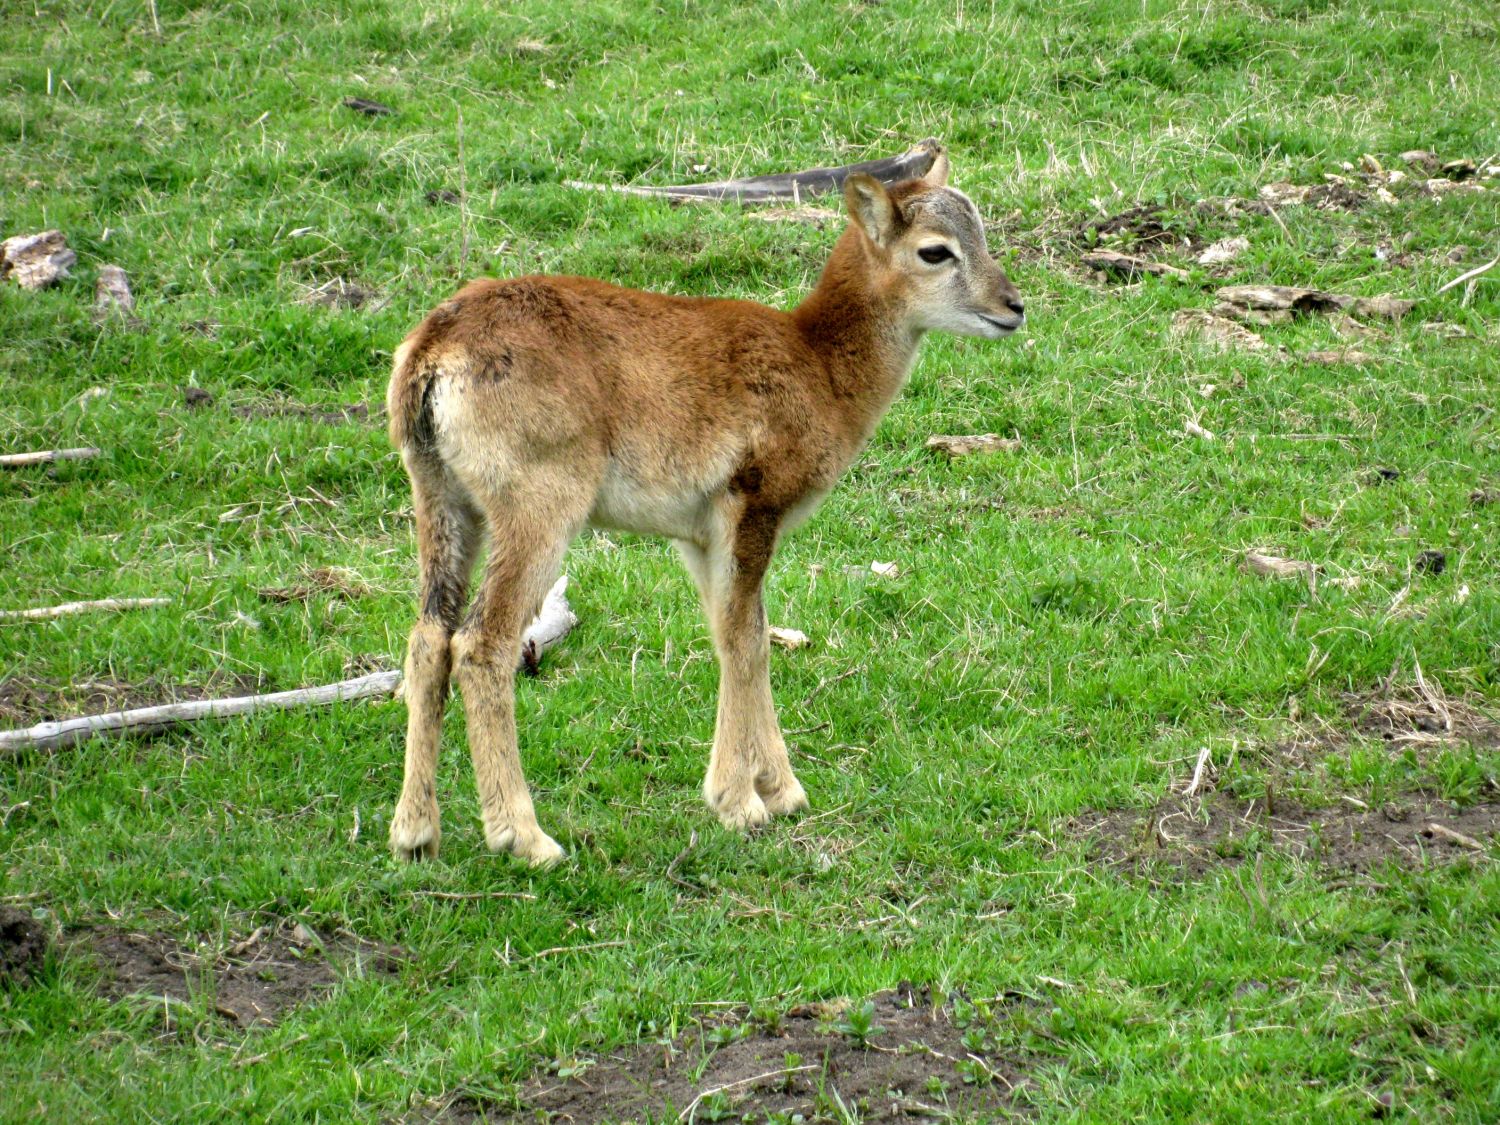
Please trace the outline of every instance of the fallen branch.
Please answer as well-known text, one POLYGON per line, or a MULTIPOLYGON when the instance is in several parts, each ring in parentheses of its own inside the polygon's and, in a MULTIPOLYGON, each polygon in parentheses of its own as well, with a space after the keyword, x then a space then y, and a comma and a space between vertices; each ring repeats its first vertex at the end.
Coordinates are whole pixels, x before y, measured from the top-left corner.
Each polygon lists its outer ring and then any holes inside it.
POLYGON ((111 598, 98 600, 63 603, 55 606, 16 610, 0 610, 0 619, 51 619, 87 611, 117 611, 152 607, 170 604, 171 598, 111 598))
POLYGON ((1445 826, 1437 822, 1430 822, 1425 827, 1424 831, 1429 834, 1446 840, 1454 844, 1471 850, 1484 851, 1484 845, 1474 838, 1445 826))
POLYGON ((1487 272, 1500 264, 1500 255, 1488 262, 1470 270, 1446 283, 1435 292, 1434 296, 1439 295, 1487 272))
POLYGON ((0 455, 0 467, 21 467, 67 460, 82 460, 98 457, 102 450, 92 447, 79 447, 3 455, 0 455))
POLYGON ((1022 443, 1019 439, 1003 438, 993 432, 975 435, 947 435, 935 434, 928 437, 925 443, 926 448, 947 454, 951 459, 976 453, 985 453, 999 451, 1015 451, 1020 449, 1022 443))
POLYGON ((902 155, 843 166, 774 174, 701 184, 663 186, 602 184, 565 180, 565 186, 581 190, 608 191, 640 196, 661 197, 677 200, 753 203, 790 199, 799 202, 804 198, 841 191, 846 177, 855 174, 867 174, 886 184, 923 177, 931 168, 945 147, 938 140, 928 137, 902 155))
MULTIPOLYGON (((321 705, 393 694, 401 684, 402 672, 384 671, 333 684, 268 694, 170 704, 41 723, 26 729, 0 731, 0 753, 29 749, 50 749, 75 745, 102 734, 135 733, 160 730, 208 718, 224 718, 262 711, 321 705)), ((566 599, 566 575, 554 584, 541 611, 522 637, 522 667, 534 667, 542 652, 556 643, 578 622, 566 599)))
POLYGON ((1140 257, 1107 250, 1094 250, 1082 256, 1082 265, 1118 280, 1133 281, 1144 275, 1168 277, 1180 280, 1190 279, 1190 273, 1179 268, 1149 261, 1140 257))
POLYGON ((1245 552, 1243 562, 1246 569, 1263 576, 1286 579, 1302 577, 1312 580, 1317 570, 1315 564, 1282 558, 1252 549, 1245 552))
POLYGON ((42 723, 25 730, 0 731, 0 752, 29 748, 50 749, 77 744, 100 734, 158 730, 206 718, 220 718, 248 714, 258 711, 310 706, 390 694, 402 680, 400 671, 387 671, 329 685, 269 694, 171 704, 42 723))

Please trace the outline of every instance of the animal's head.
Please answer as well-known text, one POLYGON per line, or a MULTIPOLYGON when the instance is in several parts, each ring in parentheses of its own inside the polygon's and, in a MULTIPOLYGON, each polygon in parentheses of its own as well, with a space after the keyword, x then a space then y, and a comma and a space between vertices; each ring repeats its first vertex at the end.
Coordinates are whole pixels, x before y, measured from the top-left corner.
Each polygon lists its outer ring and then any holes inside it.
POLYGON ((856 173, 844 181, 845 199, 855 226, 863 233, 876 274, 875 285, 904 303, 910 323, 920 329, 997 339, 1012 333, 1024 323, 1024 305, 1016 288, 988 251, 982 218, 967 195, 948 186, 949 160, 941 153, 925 177, 896 184, 889 189, 871 176, 856 173))

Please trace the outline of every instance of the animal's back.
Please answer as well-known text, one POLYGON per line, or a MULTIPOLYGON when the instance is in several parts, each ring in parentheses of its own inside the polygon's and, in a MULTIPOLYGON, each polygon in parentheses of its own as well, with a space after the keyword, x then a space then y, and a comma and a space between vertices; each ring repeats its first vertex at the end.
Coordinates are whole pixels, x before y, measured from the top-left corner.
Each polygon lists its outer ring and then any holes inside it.
POLYGON ((810 354, 788 315, 751 302, 675 296, 628 289, 590 278, 562 276, 530 276, 512 279, 475 281, 432 311, 397 348, 388 397, 391 437, 398 448, 423 441, 432 382, 439 374, 470 379, 477 386, 515 380, 571 410, 604 411, 593 421, 615 431, 630 430, 638 419, 658 433, 682 426, 699 429, 709 417, 724 422, 743 422, 759 397, 810 362, 810 354))

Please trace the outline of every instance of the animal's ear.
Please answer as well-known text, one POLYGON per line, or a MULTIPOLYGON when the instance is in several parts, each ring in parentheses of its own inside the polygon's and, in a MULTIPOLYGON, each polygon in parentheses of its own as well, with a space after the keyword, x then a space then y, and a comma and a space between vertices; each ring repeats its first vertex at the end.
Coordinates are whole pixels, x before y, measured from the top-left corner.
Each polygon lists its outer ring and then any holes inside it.
POLYGON ((896 233, 896 215, 894 205, 884 186, 868 174, 854 174, 846 179, 844 189, 846 204, 851 215, 871 241, 878 245, 887 246, 892 242, 896 233))
POLYGON ((923 178, 923 182, 932 187, 946 187, 949 181, 950 169, 950 163, 946 150, 938 153, 931 168, 923 178))

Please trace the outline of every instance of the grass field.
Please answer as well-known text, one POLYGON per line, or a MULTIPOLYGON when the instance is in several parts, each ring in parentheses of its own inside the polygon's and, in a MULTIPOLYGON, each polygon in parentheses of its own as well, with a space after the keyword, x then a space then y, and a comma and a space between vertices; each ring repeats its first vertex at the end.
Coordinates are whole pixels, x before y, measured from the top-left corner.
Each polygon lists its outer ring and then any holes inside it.
MULTIPOLYGON (((862 1000, 905 980, 981 999, 982 1051, 1025 1080, 1000 1110, 1047 1121, 1494 1121, 1500 1102, 1500 877, 1492 838, 1475 851, 1405 832, 1385 860, 1350 870, 1280 846, 1266 808, 1477 816, 1500 800, 1499 270, 1437 296, 1442 283, 1500 253, 1500 186, 1427 194, 1403 150, 1485 163, 1500 151, 1500 14, 1481 0, 918 3, 550 3, 25 0, 0 14, 0 237, 59 227, 80 257, 71 279, 41 293, 0 285, 0 452, 95 444, 100 459, 0 475, 0 609, 106 597, 169 596, 168 608, 0 624, 0 726, 173 696, 279 690, 400 665, 415 579, 409 492, 379 417, 320 417, 382 396, 392 347, 467 276, 552 271, 791 307, 814 281, 839 225, 757 221, 747 211, 573 190, 564 180, 673 183, 851 162, 940 136, 1028 305, 1028 331, 1007 343, 931 338, 904 395, 822 511, 783 548, 769 583, 772 621, 810 633, 810 649, 773 654, 773 684, 811 812, 746 840, 723 832, 700 801, 718 676, 692 586, 665 542, 590 533, 566 562, 581 624, 518 691, 523 753, 542 823, 571 859, 542 874, 485 853, 458 706, 448 713, 442 859, 400 868, 383 844, 400 777, 403 707, 388 701, 282 714, 0 760, 0 901, 38 920, 58 943, 34 981, 0 986, 0 1119, 16 1121, 505 1119, 539 1075, 562 1082, 624 1049, 677 1036, 706 1012, 773 1014, 812 1001, 862 1000), (295 925, 397 949, 395 972, 359 971, 265 1026, 239 1027, 204 986, 185 1001, 110 996, 88 935, 133 931, 213 955, 295 925), (1214 286, 1255 282, 1421 299, 1413 313, 1364 332, 1322 314, 1258 329, 1269 349, 1223 352, 1169 330, 1176 311, 1212 307, 1214 286), (1206 746, 1215 797, 1184 804, 1189 819, 1233 808, 1238 832, 1178 869, 1170 826, 1116 842, 1122 854, 1160 848, 1161 862, 1109 862, 1079 825, 1172 804, 1206 746), (1358 208, 1199 206, 1333 173, 1373 197, 1358 208), (1078 261, 1096 241, 1190 270, 1190 280, 1103 281, 1078 261), (140 326, 91 319, 94 275, 107 262, 131 275, 140 326), (928 434, 988 432, 1021 438, 1019 451, 948 461, 923 449, 928 434), (1245 572, 1248 548, 1319 565, 1316 584, 1245 572), (1344 165, 1366 155, 1409 174, 1388 204, 1344 165), (1155 205, 1166 241, 1092 226, 1141 203, 1155 205), (320 307, 298 298, 340 279, 377 294, 360 308, 320 307), (1236 235, 1250 248, 1228 267, 1195 264, 1198 247, 1236 235), (1314 364, 1305 353, 1352 346, 1370 362, 1314 364), (316 585, 319 567, 348 570, 288 601, 261 591, 316 585), (352 94, 395 109, 369 118, 341 105, 352 94)), ((878 1120, 881 1108, 821 1092, 813 1120, 878 1120)), ((725 1093, 700 1105, 697 1120, 737 1120, 756 1105, 725 1093)), ((962 1104, 964 1082, 918 1092, 927 1105, 962 1104)))

